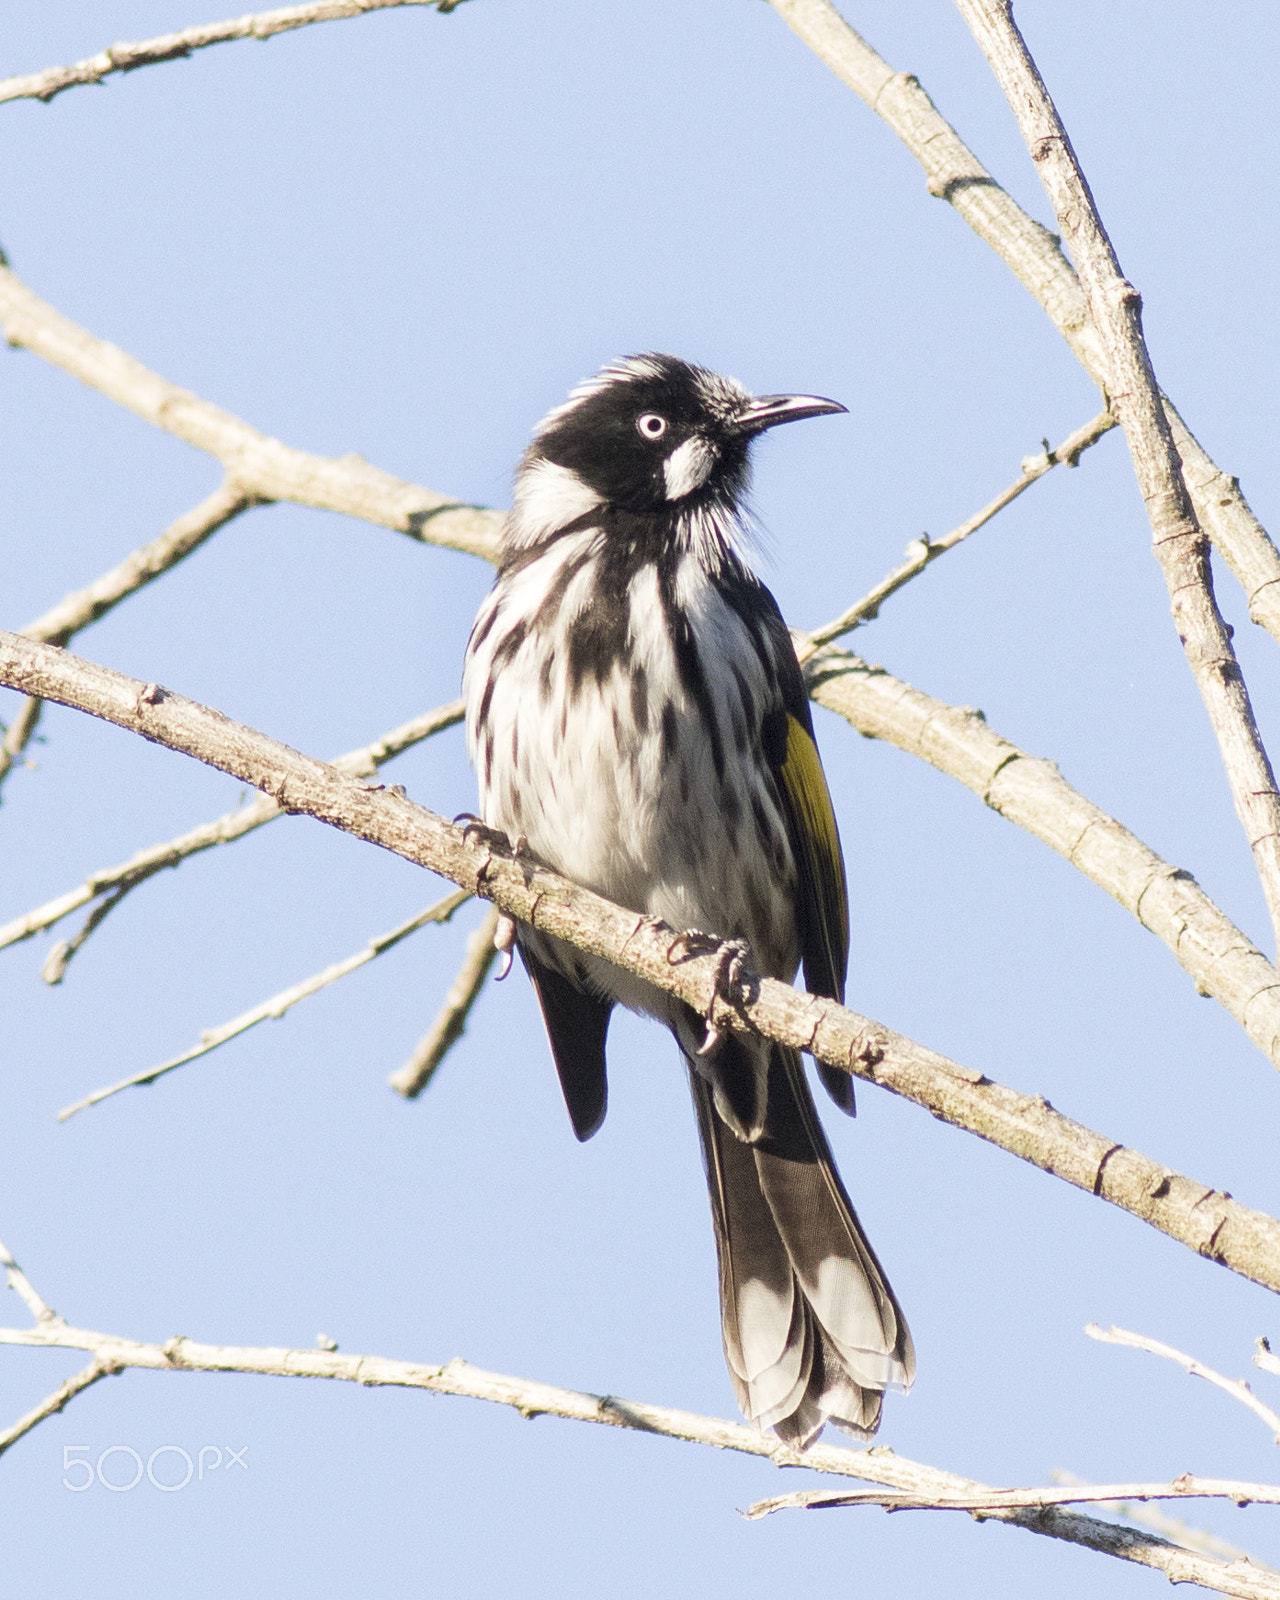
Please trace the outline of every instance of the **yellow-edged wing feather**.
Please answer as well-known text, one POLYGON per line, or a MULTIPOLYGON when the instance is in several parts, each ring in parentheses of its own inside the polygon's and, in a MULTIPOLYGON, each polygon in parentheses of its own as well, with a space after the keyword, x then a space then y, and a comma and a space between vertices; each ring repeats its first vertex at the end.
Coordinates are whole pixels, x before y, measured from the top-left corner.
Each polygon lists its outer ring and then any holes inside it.
POLYGON ((839 834, 822 765, 813 738, 796 717, 788 714, 785 758, 779 773, 784 800, 789 813, 800 881, 800 924, 805 981, 811 992, 843 1001, 849 938, 847 886, 839 834))
MULTIPOLYGON (((813 737, 794 715, 788 714, 785 756, 779 774, 782 796, 788 813, 799 878, 798 916, 805 981, 810 992, 843 1002, 849 938, 847 887, 841 846, 826 779, 813 737)), ((837 1069, 818 1062, 818 1075, 835 1103, 850 1116, 856 1113, 853 1078, 837 1069)))

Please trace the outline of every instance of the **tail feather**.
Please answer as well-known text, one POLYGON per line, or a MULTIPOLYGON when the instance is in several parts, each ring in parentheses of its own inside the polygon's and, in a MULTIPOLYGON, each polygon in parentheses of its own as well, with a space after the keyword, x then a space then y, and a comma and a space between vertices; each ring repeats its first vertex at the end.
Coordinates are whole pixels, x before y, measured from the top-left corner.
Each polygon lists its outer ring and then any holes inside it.
POLYGON ((748 1417, 803 1448, 828 1420, 863 1438, 878 1427, 883 1389, 910 1386, 916 1360, 908 1328, 836 1171, 796 1052, 762 1042, 757 1048, 767 1052, 767 1103, 761 1135, 748 1145, 719 1114, 719 1100, 702 1064, 689 1070, 710 1189, 720 1271, 723 1333, 726 1355, 739 1404, 748 1417))

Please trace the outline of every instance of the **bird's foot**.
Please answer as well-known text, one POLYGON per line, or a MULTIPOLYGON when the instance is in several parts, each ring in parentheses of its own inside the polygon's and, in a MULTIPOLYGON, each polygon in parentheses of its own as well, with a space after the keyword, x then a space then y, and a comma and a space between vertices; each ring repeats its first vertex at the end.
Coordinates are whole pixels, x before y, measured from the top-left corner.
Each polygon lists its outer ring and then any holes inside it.
POLYGON ((718 1044, 722 1033, 713 1020, 717 999, 731 1005, 741 1000, 740 981, 743 967, 750 955, 749 945, 742 939, 724 939, 693 929, 678 934, 667 949, 667 961, 673 964, 705 954, 717 954, 717 962, 713 980, 711 996, 704 1014, 706 1029, 704 1038, 696 1053, 699 1057, 709 1056, 718 1044))

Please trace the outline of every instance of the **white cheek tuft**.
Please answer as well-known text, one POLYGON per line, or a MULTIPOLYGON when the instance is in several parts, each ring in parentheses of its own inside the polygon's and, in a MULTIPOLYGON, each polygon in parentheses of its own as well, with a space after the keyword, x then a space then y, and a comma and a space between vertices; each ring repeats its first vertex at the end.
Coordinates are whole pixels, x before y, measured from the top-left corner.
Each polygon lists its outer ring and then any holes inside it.
POLYGON ((509 539, 516 545, 532 544, 553 534, 601 504, 601 497, 570 469, 546 459, 537 459, 522 469, 516 482, 513 513, 509 526, 509 539))
POLYGON ((715 451, 705 439, 695 434, 681 444, 664 462, 664 476, 667 500, 678 500, 704 485, 716 461, 715 451))

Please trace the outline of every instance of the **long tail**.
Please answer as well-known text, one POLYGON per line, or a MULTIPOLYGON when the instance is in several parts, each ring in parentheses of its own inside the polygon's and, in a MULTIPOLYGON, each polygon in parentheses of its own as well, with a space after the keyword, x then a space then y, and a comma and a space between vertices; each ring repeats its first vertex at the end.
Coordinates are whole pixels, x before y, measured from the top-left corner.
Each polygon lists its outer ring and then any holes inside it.
POLYGON ((829 1420, 856 1437, 870 1437, 878 1426, 885 1387, 909 1388, 915 1372, 914 1350, 908 1326, 843 1187, 818 1118, 799 1054, 782 1046, 733 1040, 740 1050, 768 1050, 767 1097, 760 1135, 749 1143, 733 1132, 716 1110, 715 1091, 701 1064, 688 1063, 709 1186, 720 1273, 723 1341, 733 1386, 744 1415, 802 1449, 829 1420))

